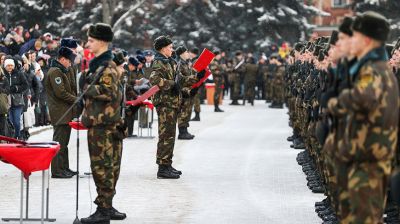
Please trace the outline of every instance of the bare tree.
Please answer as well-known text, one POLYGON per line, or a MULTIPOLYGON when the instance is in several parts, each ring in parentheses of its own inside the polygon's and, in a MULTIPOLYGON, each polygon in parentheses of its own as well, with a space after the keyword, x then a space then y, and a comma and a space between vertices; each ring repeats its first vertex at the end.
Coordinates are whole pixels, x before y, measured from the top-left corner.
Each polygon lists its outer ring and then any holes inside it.
POLYGON ((128 16, 139 8, 145 1, 146 0, 137 0, 135 5, 132 5, 127 12, 126 12, 114 23, 113 28, 114 31, 119 28, 122 24, 122 23, 128 16))

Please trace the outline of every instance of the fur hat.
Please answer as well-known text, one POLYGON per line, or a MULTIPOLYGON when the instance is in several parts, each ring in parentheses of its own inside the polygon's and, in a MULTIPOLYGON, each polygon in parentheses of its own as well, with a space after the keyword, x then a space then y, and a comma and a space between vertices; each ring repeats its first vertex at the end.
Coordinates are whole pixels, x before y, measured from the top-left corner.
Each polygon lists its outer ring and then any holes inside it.
POLYGON ((166 36, 161 36, 157 37, 154 41, 154 46, 155 50, 159 51, 163 48, 173 43, 170 37, 166 36))
POLYGON ((353 18, 349 17, 345 17, 342 22, 339 26, 338 31, 348 35, 351 36, 353 35, 353 32, 351 28, 352 28, 353 20, 354 22, 353 18))
POLYGON ((125 59, 122 51, 115 51, 117 52, 113 52, 113 60, 116 64, 117 66, 122 65, 125 61, 125 59))
POLYGON ((114 34, 110 25, 103 23, 97 23, 94 25, 90 25, 90 26, 88 30, 88 36, 93 38, 107 42, 112 42, 114 34))
POLYGON ((130 65, 131 64, 135 66, 138 66, 140 64, 138 60, 134 57, 129 57, 128 61, 130 65))
POLYGON ((61 42, 60 46, 63 47, 71 48, 74 49, 78 47, 77 41, 71 38, 63 38, 61 41, 61 42))
POLYGON ((356 31, 361 33, 371 38, 376 40, 385 42, 388 38, 390 30, 390 27, 389 23, 385 17, 378 13, 370 11, 369 11, 357 16, 354 21, 352 27, 353 31, 356 31))
POLYGON ((75 60, 76 55, 74 54, 72 50, 66 47, 61 47, 58 51, 58 55, 59 57, 63 57, 70 60, 72 64, 75 60))
POLYGON ((177 56, 179 56, 188 50, 187 49, 185 46, 179 46, 175 51, 177 56))
POLYGON ((146 62, 146 58, 142 55, 140 54, 136 56, 137 59, 140 63, 145 64, 146 62))
POLYGON ((334 32, 333 30, 330 38, 329 41, 329 45, 335 45, 338 40, 338 31, 334 30, 334 32))

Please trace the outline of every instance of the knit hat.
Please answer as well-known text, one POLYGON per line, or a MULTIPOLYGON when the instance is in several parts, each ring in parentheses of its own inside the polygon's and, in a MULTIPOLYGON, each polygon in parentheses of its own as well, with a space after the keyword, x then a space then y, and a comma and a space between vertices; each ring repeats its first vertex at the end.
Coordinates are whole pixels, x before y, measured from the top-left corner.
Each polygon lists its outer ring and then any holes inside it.
POLYGON ((350 17, 345 17, 339 27, 339 32, 341 32, 350 36, 354 35, 353 34, 353 32, 351 28, 353 23, 353 19, 350 17))
POLYGON ((378 13, 370 11, 369 11, 357 16, 354 21, 352 27, 353 31, 356 31, 361 33, 373 39, 380 41, 386 41, 388 38, 390 30, 390 26, 389 23, 385 17, 378 13))
POLYGON ((94 25, 90 25, 88 32, 88 36, 93 38, 107 42, 112 42, 114 34, 110 25, 103 23, 97 23, 94 25))
POLYGON ((154 41, 154 46, 155 50, 159 51, 163 48, 173 43, 171 39, 167 36, 161 36, 157 37, 154 41))
POLYGON ((9 65, 13 65, 15 68, 15 63, 13 59, 5 59, 4 63, 4 67, 8 66, 9 65))

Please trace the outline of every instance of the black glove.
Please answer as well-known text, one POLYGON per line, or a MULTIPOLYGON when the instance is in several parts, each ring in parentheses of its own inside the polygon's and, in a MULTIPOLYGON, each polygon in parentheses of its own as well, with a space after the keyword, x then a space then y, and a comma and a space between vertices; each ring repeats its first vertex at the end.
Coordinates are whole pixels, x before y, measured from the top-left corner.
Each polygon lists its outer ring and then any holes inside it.
POLYGON ((17 86, 14 85, 10 87, 11 92, 17 92, 18 90, 17 86))
POLYGON ((204 69, 203 70, 197 73, 196 75, 199 80, 203 78, 205 76, 206 72, 204 69))
POLYGON ((172 93, 175 95, 179 95, 180 91, 180 87, 179 83, 174 83, 174 84, 171 88, 172 93))
POLYGON ((194 88, 190 90, 190 96, 192 97, 196 95, 198 91, 198 88, 194 88))

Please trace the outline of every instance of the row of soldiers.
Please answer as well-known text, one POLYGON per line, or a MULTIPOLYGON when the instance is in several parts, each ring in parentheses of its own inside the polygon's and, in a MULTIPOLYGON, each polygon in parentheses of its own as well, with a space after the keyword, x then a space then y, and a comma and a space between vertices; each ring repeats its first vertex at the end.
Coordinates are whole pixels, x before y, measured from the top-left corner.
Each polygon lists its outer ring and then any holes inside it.
POLYGON ((315 203, 315 210, 324 223, 372 223, 370 224, 383 223, 383 218, 386 210, 385 223, 399 223, 399 211, 393 198, 389 197, 399 190, 390 187, 390 175, 398 163, 399 89, 399 82, 393 72, 399 68, 398 56, 389 63, 389 54, 398 55, 398 43, 394 49, 384 46, 390 31, 388 20, 378 13, 368 11, 354 18, 346 17, 339 27, 339 31, 334 31, 330 37, 321 37, 314 41, 297 43, 291 53, 286 67, 285 82, 285 99, 289 109, 290 120, 289 124, 293 129, 293 135, 288 137, 288 141, 293 141, 292 148, 305 150, 298 154, 297 159, 307 177, 308 187, 315 193, 323 193, 328 197, 320 202, 315 203))

